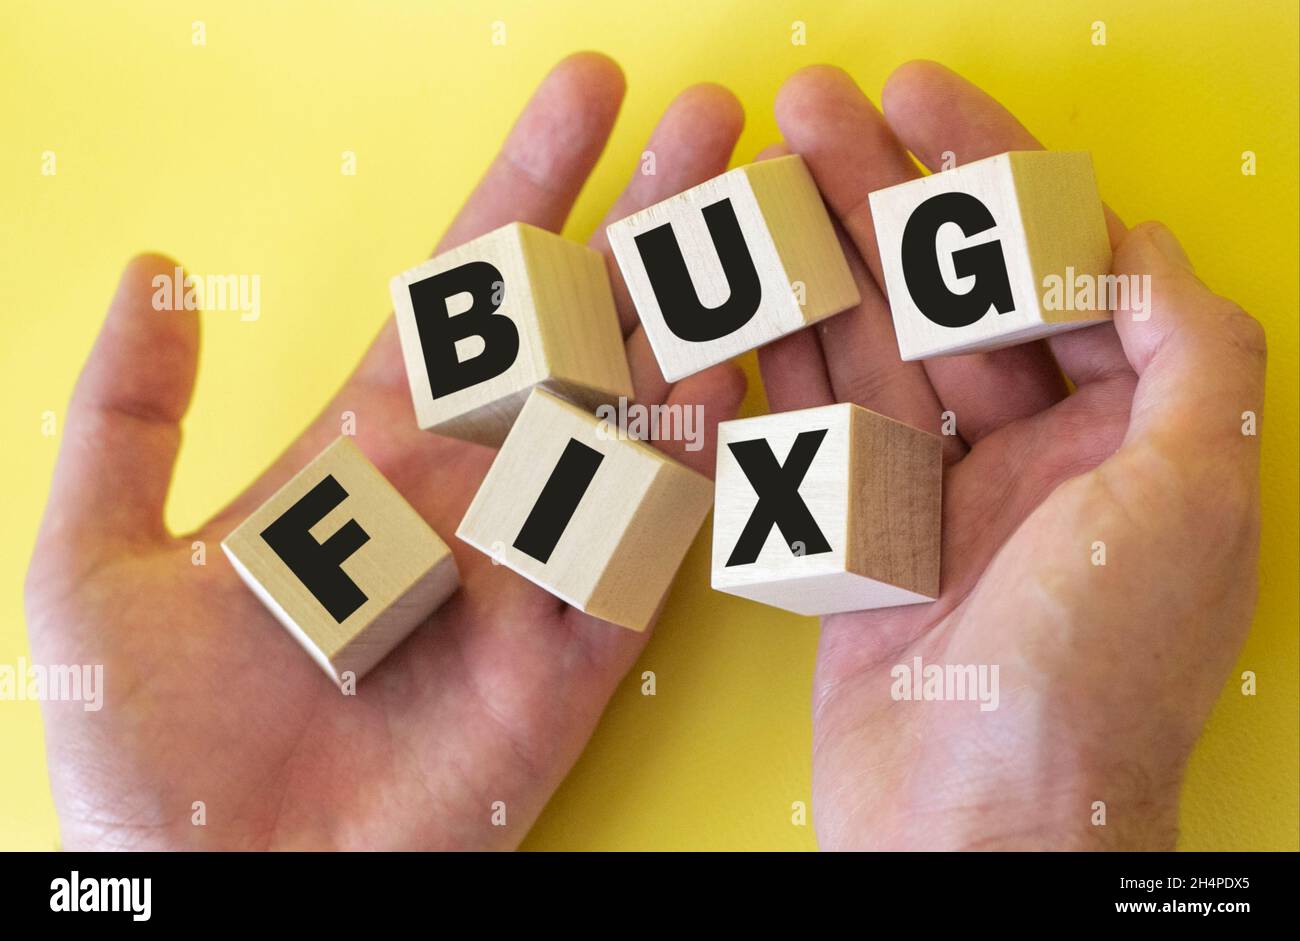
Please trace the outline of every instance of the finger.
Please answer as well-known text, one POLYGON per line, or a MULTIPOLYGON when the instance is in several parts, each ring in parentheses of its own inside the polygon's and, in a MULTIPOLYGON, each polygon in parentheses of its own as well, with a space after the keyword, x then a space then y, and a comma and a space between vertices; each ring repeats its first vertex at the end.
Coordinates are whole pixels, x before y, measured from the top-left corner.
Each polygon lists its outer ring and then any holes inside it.
POLYGON ((589 244, 605 255, 624 336, 630 336, 639 321, 621 274, 609 248, 606 232, 608 226, 638 211, 693 187, 724 172, 743 127, 744 113, 740 103, 730 91, 720 85, 700 84, 684 90, 668 107, 647 142, 633 177, 593 234, 589 244))
POLYGON ((835 395, 827 371, 824 352, 816 330, 803 329, 759 348, 757 355, 769 409, 774 413, 822 406, 835 403, 835 395))
POLYGON ((712 479, 715 471, 717 423, 734 418, 745 396, 747 384, 744 373, 735 363, 727 362, 705 369, 674 384, 666 399, 667 412, 681 431, 664 437, 655 443, 664 453, 712 479))
MULTIPOLYGON (((935 170, 942 165, 945 151, 950 151, 963 164, 1012 150, 1042 150, 1045 146, 995 99, 956 73, 935 62, 918 60, 901 65, 887 80, 881 99, 885 118, 901 142, 929 169, 935 170)), ((1103 207, 1112 245, 1118 243, 1127 229, 1110 207, 1103 207)))
MULTIPOLYGON (((790 151, 802 155, 833 213, 837 216, 852 243, 844 246, 863 298, 856 308, 825 320, 818 327, 828 373, 837 401, 851 401, 930 431, 940 431, 942 407, 921 363, 900 361, 892 320, 882 291, 876 242, 867 199, 868 192, 906 180, 916 174, 909 158, 893 138, 880 115, 845 72, 832 67, 821 66, 800 70, 783 85, 776 100, 776 118, 790 151)), ((958 455, 962 446, 955 437, 947 437, 944 444, 950 458, 958 455)))
POLYGON ((626 339, 625 348, 635 400, 642 403, 658 403, 666 401, 673 384, 664 379, 658 361, 643 327, 638 324, 626 339))
MULTIPOLYGON (((851 402, 933 433, 941 434, 947 403, 940 404, 920 363, 900 361, 891 316, 886 302, 853 245, 842 230, 836 230, 862 299, 858 306, 842 315, 829 318, 816 325, 836 402, 851 402)), ((959 435, 942 435, 945 461, 951 462, 961 458, 966 449, 959 435)))
POLYGON ((1246 432, 1251 416, 1258 422, 1263 402, 1266 352, 1263 328, 1233 303, 1213 293, 1194 275, 1190 261, 1170 231, 1156 222, 1135 226, 1116 251, 1115 271, 1134 279, 1149 276, 1147 311, 1120 310, 1115 314, 1115 324, 1127 358, 1138 377, 1125 444, 1142 441, 1169 455, 1184 455, 1189 441, 1215 465, 1232 466, 1231 456, 1247 453, 1251 459, 1238 463, 1253 477, 1257 474, 1258 435, 1246 432))
POLYGON ((161 541, 167 537, 162 515, 180 441, 180 423, 190 403, 196 371, 199 343, 198 313, 188 309, 154 309, 155 294, 163 289, 163 277, 171 287, 171 303, 159 292, 159 302, 169 308, 184 306, 184 273, 176 284, 177 262, 159 255, 141 255, 127 264, 99 335, 73 392, 43 529, 44 538, 74 537, 79 548, 89 544, 161 541))
POLYGON ((520 221, 555 231, 561 230, 573 203, 604 148, 615 121, 626 88, 621 70, 613 60, 599 53, 583 52, 565 58, 545 77, 515 123, 496 158, 439 243, 437 251, 442 252, 510 222, 520 221))
MULTIPOLYGON (((949 69, 933 62, 917 61, 901 66, 887 81, 882 98, 885 117, 901 141, 932 171, 943 165, 944 151, 951 151, 963 164, 1011 150, 1039 150, 1044 146, 1008 111, 993 98, 949 69)), ((1063 371, 1077 386, 1129 370, 1115 331, 1103 326, 1066 333, 1045 342, 1063 371)), ((1117 244, 1127 229, 1110 207, 1103 207, 1112 244, 1117 244)), ((1018 365, 1011 360, 1019 346, 985 355, 1007 361, 1009 373, 1018 365)), ((946 369, 946 359, 931 362, 931 372, 946 369)), ((1040 395, 1060 393, 1056 386, 1040 388, 1040 395)), ((1025 344, 1032 350, 1037 344, 1025 344)))
MULTIPOLYGON (((603 150, 619 110, 626 85, 617 63, 602 54, 586 52, 566 57, 543 79, 516 121, 497 156, 439 242, 435 255, 516 220, 554 231, 561 230, 577 196, 603 150)), ((359 381, 400 385, 405 383, 405 371, 395 321, 389 317, 355 374, 359 381)))
MULTIPOLYGON (((778 120, 788 140, 823 140, 822 160, 832 168, 822 189, 834 205, 876 283, 877 307, 889 316, 883 290, 884 281, 868 197, 869 192, 915 179, 920 175, 880 113, 846 73, 834 68, 814 67, 791 77, 778 99, 778 120)), ((977 354, 955 368, 946 359, 907 364, 898 361, 895 370, 912 365, 930 387, 936 416, 946 410, 955 412, 960 436, 971 444, 1008 417, 1037 412, 1065 393, 1058 376, 1059 395, 1046 399, 1041 396, 1039 379, 1050 365, 1044 348, 1031 348, 1003 355, 977 354), (970 381, 975 368, 985 381, 970 381)), ((940 421, 937 417, 925 427, 933 431, 940 421)), ((950 452, 957 440, 948 437, 950 452)), ((898 360, 896 339, 892 355, 898 360)), ((892 321, 888 336, 894 337, 892 321)))
MULTIPOLYGON (((436 252, 443 251, 518 219, 556 232, 563 226, 573 202, 605 145, 622 99, 624 84, 620 69, 610 58, 594 53, 578 53, 563 60, 552 69, 531 97, 490 167, 440 241, 436 252)), ((339 434, 338 415, 341 410, 357 410, 356 402, 373 400, 368 390, 378 386, 405 396, 406 378, 404 361, 394 321, 390 316, 348 382, 312 425, 283 453, 265 474, 212 520, 214 526, 243 516, 255 509, 339 434)), ((446 441, 417 429, 407 411, 407 423, 387 429, 385 440, 373 442, 370 447, 396 464, 404 452, 432 455, 446 441)))

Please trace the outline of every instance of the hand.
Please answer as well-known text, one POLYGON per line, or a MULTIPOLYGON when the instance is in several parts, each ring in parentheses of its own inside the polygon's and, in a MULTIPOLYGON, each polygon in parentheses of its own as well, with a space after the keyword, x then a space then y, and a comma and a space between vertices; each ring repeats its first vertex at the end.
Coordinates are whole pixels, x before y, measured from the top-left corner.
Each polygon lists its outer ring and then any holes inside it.
MULTIPOLYGON (((44 713, 53 790, 66 848, 506 848, 518 844, 587 741, 609 697, 644 645, 647 636, 591 619, 454 539, 452 534, 493 458, 492 450, 422 432, 415 423, 396 332, 391 317, 354 374, 319 418, 245 494, 193 534, 174 537, 163 526, 163 509, 195 373, 200 328, 195 314, 151 310, 151 277, 174 268, 169 259, 145 256, 130 263, 73 397, 50 500, 28 577, 26 610, 36 662, 104 665, 105 707, 96 714, 75 703, 46 703, 44 713), (463 581, 460 591, 345 697, 261 605, 217 551, 202 568, 191 564, 191 541, 201 539, 211 548, 337 435, 342 411, 357 413, 359 446, 453 548, 463 581), (195 800, 206 804, 206 827, 190 823, 195 800), (506 827, 491 823, 495 801, 506 803, 506 827)), ((616 65, 586 53, 564 60, 542 83, 490 168, 438 247, 445 250, 516 219, 559 231, 613 125, 625 85, 616 65)), ((736 99, 715 86, 687 90, 668 109, 647 147, 657 153, 657 175, 636 175, 609 213, 610 222, 724 171, 743 119, 736 99)), ((743 375, 732 365, 716 367, 671 386, 664 382, 613 263, 609 264, 638 401, 702 404, 710 425, 733 416, 744 393, 743 375)), ((712 426, 701 451, 664 448, 702 472, 713 473, 712 426)), ((601 225, 591 244, 609 256, 601 225)))
POLYGON ((814 813, 822 848, 1172 848, 1176 837, 1177 799, 1185 762, 1248 629, 1254 602, 1259 519, 1258 438, 1243 435, 1243 412, 1262 410, 1265 351, 1262 329, 1235 305, 1207 290, 1169 230, 1151 222, 1129 230, 1110 213, 1115 273, 1152 276, 1149 320, 1119 310, 1110 323, 995 352, 909 363, 899 361, 866 194, 918 176, 907 150, 934 170, 949 150, 964 164, 996 153, 1041 147, 999 104, 948 70, 929 62, 898 69, 884 89, 883 118, 843 71, 822 67, 803 70, 783 86, 775 109, 787 147, 803 155, 843 230, 864 300, 858 308, 760 351, 760 363, 772 411, 850 401, 937 433, 945 410, 955 413, 958 436, 945 438, 941 598, 932 604, 829 616, 823 621, 814 692, 814 813), (999 665, 1000 704, 982 712, 974 702, 894 701, 891 668, 920 656, 924 664, 999 665), (1094 801, 1105 802, 1106 825, 1094 826, 1094 801), (1094 565, 1096 543, 1104 543, 1105 565, 1094 565), (1062 372, 1078 389, 1068 395, 1062 372))

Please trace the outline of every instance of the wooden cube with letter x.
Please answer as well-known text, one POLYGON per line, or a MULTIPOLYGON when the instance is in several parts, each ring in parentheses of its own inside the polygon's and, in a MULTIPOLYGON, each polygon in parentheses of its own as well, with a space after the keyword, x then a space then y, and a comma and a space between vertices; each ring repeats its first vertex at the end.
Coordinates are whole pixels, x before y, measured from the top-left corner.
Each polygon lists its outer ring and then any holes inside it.
POLYGON ((737 168, 608 226, 607 237, 665 379, 673 382, 856 305, 861 297, 816 184, 801 157, 790 155, 737 168))
POLYGON ((372 464, 349 437, 340 437, 271 497, 222 542, 222 548, 245 583, 337 683, 349 672, 358 680, 455 591, 460 579, 450 549, 372 464))
POLYGON ((942 459, 940 438, 855 405, 846 403, 725 422, 719 425, 712 573, 712 587, 807 616, 926 602, 938 596, 942 459))
POLYGON ((652 619, 694 537, 711 507, 713 486, 707 478, 641 442, 620 437, 617 427, 544 391, 533 390, 457 530, 458 537, 582 611, 627 628, 643 631, 652 619))
POLYGON ((1026 151, 1005 153, 870 193, 869 197, 882 267, 901 357, 910 360, 993 349, 1023 343, 1108 320, 1115 305, 1106 303, 1114 282, 1109 276, 1112 259, 1104 213, 1089 153, 1026 151))
POLYGON ((533 386, 541 385, 591 408, 634 396, 623 341, 603 256, 589 248, 531 225, 512 222, 392 278, 390 289, 418 425, 436 433, 495 446, 501 444, 533 386))

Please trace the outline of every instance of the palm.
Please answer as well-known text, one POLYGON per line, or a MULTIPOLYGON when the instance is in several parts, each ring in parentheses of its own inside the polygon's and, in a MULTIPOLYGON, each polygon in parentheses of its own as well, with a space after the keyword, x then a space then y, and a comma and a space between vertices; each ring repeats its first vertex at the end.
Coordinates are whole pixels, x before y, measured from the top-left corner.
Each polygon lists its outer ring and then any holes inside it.
MULTIPOLYGON (((518 843, 585 743, 607 700, 647 638, 586 616, 453 539, 462 589, 363 681, 357 696, 342 696, 219 557, 197 567, 191 558, 193 540, 212 546, 338 434, 338 415, 356 413, 359 446, 439 533, 450 538, 493 458, 492 451, 417 430, 391 320, 342 392, 264 477, 196 534, 174 539, 161 530, 161 505, 193 374, 197 324, 148 322, 149 277, 172 266, 164 259, 144 258, 128 269, 108 324, 74 399, 68 435, 87 440, 136 435, 107 476, 137 481, 131 517, 106 533, 100 503, 77 513, 69 493, 84 494, 88 472, 78 445, 64 460, 28 582, 29 621, 35 655, 44 662, 104 663, 107 707, 92 720, 76 705, 48 704, 47 733, 56 796, 68 845, 278 847, 509 847, 518 843), (176 361, 175 376, 150 375, 141 364, 176 361), (207 826, 194 826, 194 802, 203 802, 207 826), (157 452, 158 467, 142 467, 139 453, 157 452), (67 563, 73 555, 84 575, 71 581, 67 563)), ((517 218, 557 230, 601 149, 622 97, 622 78, 609 60, 587 54, 566 60, 549 76, 441 246, 447 248, 517 218)), ((661 173, 637 178, 610 212, 615 219, 722 171, 739 132, 740 116, 733 97, 705 85, 685 92, 670 108, 651 141, 661 173)), ((671 387, 662 381, 623 292, 616 289, 638 400, 701 403, 711 423, 734 415, 744 384, 734 366, 715 368, 671 387)), ((708 473, 712 451, 688 452, 664 446, 708 473)))

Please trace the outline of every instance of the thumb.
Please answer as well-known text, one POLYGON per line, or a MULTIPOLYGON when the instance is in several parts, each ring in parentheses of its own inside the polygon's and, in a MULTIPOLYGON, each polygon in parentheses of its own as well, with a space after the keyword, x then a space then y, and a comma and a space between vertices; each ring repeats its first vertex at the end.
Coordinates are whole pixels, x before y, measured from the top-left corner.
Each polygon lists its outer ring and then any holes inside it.
POLYGON ((184 282, 174 283, 180 268, 171 258, 144 254, 127 264, 99 335, 73 392, 40 539, 68 549, 92 549, 129 542, 146 543, 166 539, 163 509, 180 442, 180 422, 187 409, 194 384, 199 343, 198 313, 184 309, 184 282), (155 309, 156 294, 163 309, 155 309))
POLYGON ((1194 275, 1191 262, 1171 232, 1159 223, 1145 223, 1132 229, 1115 249, 1114 273, 1128 276, 1131 299, 1145 298, 1145 309, 1137 310, 1137 303, 1116 312, 1114 320, 1127 358, 1138 376, 1126 441, 1147 440, 1168 454, 1180 453, 1191 441, 1206 449, 1249 450, 1257 461, 1257 438, 1247 412, 1258 422, 1263 402, 1266 343, 1262 326, 1234 303, 1212 292, 1194 275))

